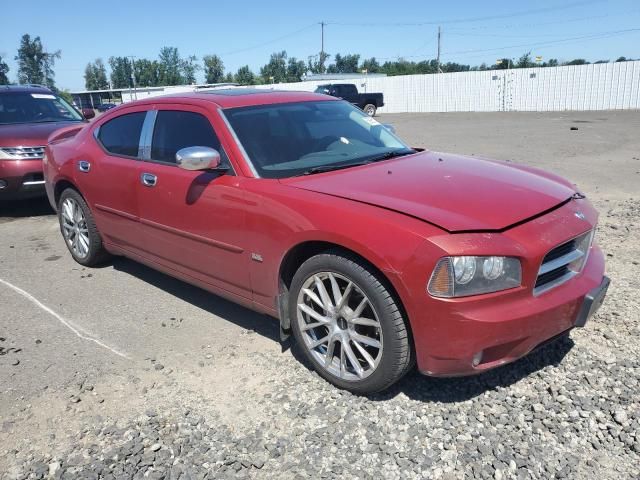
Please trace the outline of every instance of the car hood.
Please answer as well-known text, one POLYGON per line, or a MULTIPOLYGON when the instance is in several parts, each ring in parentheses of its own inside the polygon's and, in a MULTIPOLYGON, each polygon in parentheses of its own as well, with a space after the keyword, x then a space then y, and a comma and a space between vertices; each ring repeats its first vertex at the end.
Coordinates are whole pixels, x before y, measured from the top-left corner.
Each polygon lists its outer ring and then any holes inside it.
POLYGON ((409 156, 358 167, 312 175, 291 178, 281 181, 289 186, 365 203, 395 211, 421 219, 451 232, 468 231, 493 231, 502 230, 555 208, 572 197, 576 193, 571 184, 551 174, 526 167, 492 160, 433 152, 423 152, 409 156))
POLYGON ((71 125, 75 125, 82 124, 82 122, 76 122, 60 121, 62 122, 31 123, 0 125, 0 146, 39 146, 46 145, 49 135, 53 132, 61 128, 71 125))

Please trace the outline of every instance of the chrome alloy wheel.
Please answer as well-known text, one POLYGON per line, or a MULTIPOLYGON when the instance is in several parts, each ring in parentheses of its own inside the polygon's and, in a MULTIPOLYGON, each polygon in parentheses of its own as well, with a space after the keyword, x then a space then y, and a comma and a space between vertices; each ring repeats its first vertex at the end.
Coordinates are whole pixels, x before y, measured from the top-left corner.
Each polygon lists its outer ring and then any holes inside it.
POLYGON ((88 257, 90 246, 90 241, 88 227, 84 213, 77 201, 72 198, 66 198, 62 204, 61 209, 62 229, 65 240, 72 251, 77 257, 82 259, 88 257))
POLYGON ((362 289, 352 281, 340 274, 331 272, 319 272, 307 278, 303 284, 297 299, 297 321, 306 347, 320 366, 333 375, 343 380, 354 381, 366 378, 375 371, 381 360, 383 351, 382 328, 377 314, 371 302, 362 289))

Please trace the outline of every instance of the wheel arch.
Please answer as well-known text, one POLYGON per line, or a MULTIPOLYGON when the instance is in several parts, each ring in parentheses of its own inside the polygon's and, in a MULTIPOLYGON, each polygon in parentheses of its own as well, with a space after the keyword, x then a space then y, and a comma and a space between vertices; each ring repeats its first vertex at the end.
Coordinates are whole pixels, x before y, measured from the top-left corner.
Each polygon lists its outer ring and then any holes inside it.
POLYGON ((62 177, 55 182, 53 192, 53 196, 56 208, 57 208, 61 195, 68 187, 76 191, 86 200, 86 198, 81 191, 74 182, 66 177, 62 177))
POLYGON ((394 298, 406 322, 411 348, 414 349, 413 336, 409 319, 399 290, 391 279, 387 272, 377 266, 374 262, 358 251, 340 244, 329 241, 319 240, 306 240, 295 245, 288 250, 281 261, 278 273, 279 292, 278 297, 278 309, 281 331, 281 337, 287 338, 291 320, 288 310, 289 289, 294 275, 299 268, 305 261, 314 256, 329 251, 338 251, 359 262, 372 271, 389 291, 394 298))

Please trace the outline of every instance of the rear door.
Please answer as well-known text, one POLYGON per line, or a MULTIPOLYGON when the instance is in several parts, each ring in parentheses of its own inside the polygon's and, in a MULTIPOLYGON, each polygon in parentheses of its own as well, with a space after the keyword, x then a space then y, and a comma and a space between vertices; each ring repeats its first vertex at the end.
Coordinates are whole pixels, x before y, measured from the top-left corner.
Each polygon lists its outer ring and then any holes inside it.
POLYGON ((77 176, 81 187, 86 193, 98 227, 106 242, 131 250, 136 250, 140 240, 140 230, 138 222, 137 193, 140 138, 148 107, 141 106, 125 111, 120 115, 98 125, 93 132, 95 144, 89 151, 89 155, 77 159, 77 176))
POLYGON ((251 299, 249 268, 249 257, 246 251, 245 213, 246 203, 239 187, 241 178, 235 175, 223 146, 211 123, 221 120, 198 106, 162 104, 158 106, 147 158, 141 163, 137 188, 144 248, 153 261, 235 295, 251 299), (205 146, 217 149, 221 155, 223 165, 230 167, 227 172, 183 170, 175 164, 175 154, 180 149, 195 146, 205 146))

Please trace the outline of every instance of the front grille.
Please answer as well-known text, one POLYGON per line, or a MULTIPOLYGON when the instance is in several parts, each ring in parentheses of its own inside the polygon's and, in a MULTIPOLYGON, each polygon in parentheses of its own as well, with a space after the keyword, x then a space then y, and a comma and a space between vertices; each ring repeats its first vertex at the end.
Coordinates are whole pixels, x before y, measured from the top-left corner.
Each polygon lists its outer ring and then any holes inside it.
POLYGON ((575 239, 572 240, 561 245, 557 247, 552 250, 545 256, 543 260, 543 264, 547 263, 558 258, 563 256, 569 253, 575 249, 575 239))
POLYGON ((39 159, 43 158, 45 150, 45 146, 41 146, 25 147, 20 146, 18 147, 0 147, 0 150, 7 156, 11 159, 19 160, 26 159, 39 159))
POLYGON ((589 231, 556 247, 546 254, 540 267, 533 291, 534 295, 538 295, 559 285, 569 280, 580 272, 585 264, 593 236, 593 231, 589 231))
POLYGON ((568 265, 563 265, 563 266, 545 273, 539 275, 537 279, 536 278, 535 288, 538 288, 542 286, 550 283, 560 278, 569 273, 568 265))

